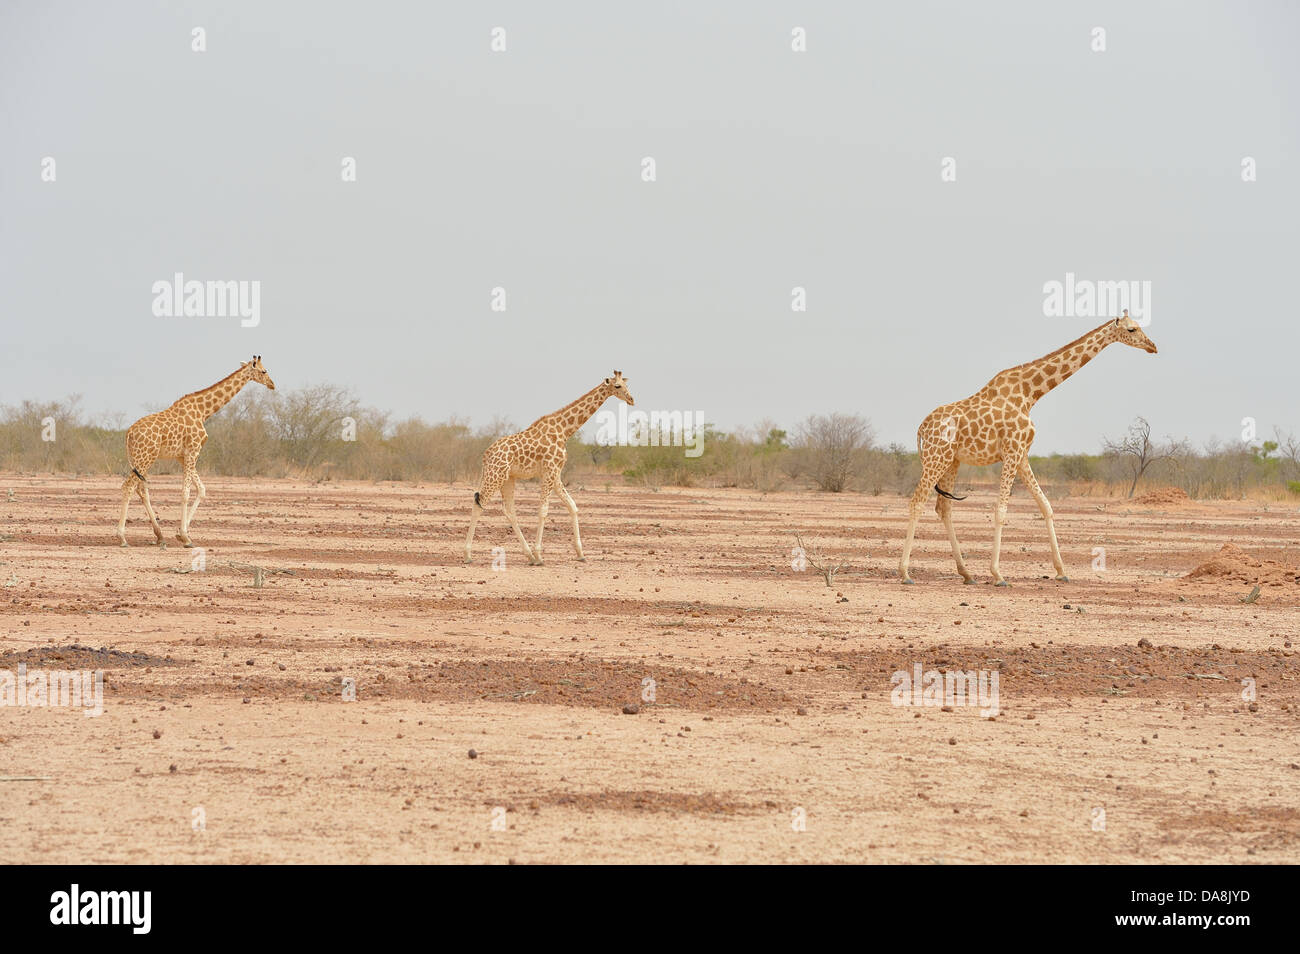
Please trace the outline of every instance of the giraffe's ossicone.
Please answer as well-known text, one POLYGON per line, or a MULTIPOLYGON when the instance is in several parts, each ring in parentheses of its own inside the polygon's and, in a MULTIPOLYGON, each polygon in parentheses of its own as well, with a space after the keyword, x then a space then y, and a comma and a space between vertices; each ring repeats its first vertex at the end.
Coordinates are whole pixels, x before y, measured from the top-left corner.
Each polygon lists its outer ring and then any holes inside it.
POLYGON ((526 553, 530 564, 542 564, 542 536, 551 493, 558 493, 572 515, 575 551, 579 560, 584 559, 579 529, 576 503, 561 482, 561 474, 566 461, 567 442, 595 413, 610 396, 616 397, 633 406, 634 401, 627 387, 627 380, 618 370, 615 374, 570 404, 551 414, 543 416, 523 431, 498 438, 485 451, 477 490, 473 495, 470 524, 465 546, 465 561, 469 562, 477 522, 484 508, 499 490, 506 515, 526 553), (517 480, 537 478, 542 488, 535 547, 531 547, 519 527, 514 508, 514 492, 517 480))
POLYGON ((1030 468, 1028 453, 1035 435, 1030 412, 1036 402, 1115 341, 1155 354, 1158 348, 1126 311, 1122 317, 1111 320, 1043 358, 1002 371, 971 397, 935 408, 922 422, 917 435, 922 474, 910 501, 908 526, 900 562, 901 582, 912 583, 908 566, 917 522, 932 489, 939 493, 935 509, 945 524, 957 569, 966 584, 975 580, 966 568, 951 518, 953 501, 963 499, 953 493, 961 463, 979 466, 1002 462, 998 500, 995 512, 991 569, 995 585, 1007 585, 999 570, 1001 535, 1014 480, 1019 475, 1036 501, 1044 518, 1058 581, 1068 581, 1055 534, 1052 508, 1030 468))
POLYGON ((205 488, 197 473, 196 464, 199 453, 208 439, 203 423, 228 403, 250 381, 257 381, 273 391, 276 386, 263 366, 260 355, 240 364, 240 368, 210 387, 185 395, 166 409, 139 419, 127 430, 126 441, 128 475, 122 487, 122 501, 118 532, 121 546, 127 547, 125 528, 132 491, 139 496, 150 520, 157 544, 163 546, 163 533, 151 503, 147 478, 151 468, 157 460, 178 460, 183 467, 181 526, 176 538, 187 547, 193 546, 188 534, 189 525, 205 493, 205 488), (194 503, 190 506, 191 485, 197 491, 194 503))

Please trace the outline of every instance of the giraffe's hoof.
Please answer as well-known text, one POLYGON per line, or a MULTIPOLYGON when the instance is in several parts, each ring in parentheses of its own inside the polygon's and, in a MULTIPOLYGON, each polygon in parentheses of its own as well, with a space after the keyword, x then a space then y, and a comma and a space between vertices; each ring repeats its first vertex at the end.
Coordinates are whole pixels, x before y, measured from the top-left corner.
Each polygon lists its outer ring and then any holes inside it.
POLYGON ((121 540, 120 545, 123 548, 127 548, 130 546, 129 545, 125 540, 121 540))
POLYGON ((585 556, 584 556, 580 554, 577 557, 577 561, 580 562, 585 562, 585 556))
POLYGON ((1070 582, 1070 578, 1066 575, 1062 574, 1056 577, 1055 579, 1060 582, 1070 582))
POLYGON ((994 585, 998 587, 1008 587, 1011 585, 1007 581, 1003 580, 997 580, 994 585))
POLYGON ((972 585, 976 584, 976 580, 972 577, 963 577, 963 585, 972 585))
POLYGON ((914 585, 915 581, 910 578, 905 578, 900 582, 904 585, 914 585))

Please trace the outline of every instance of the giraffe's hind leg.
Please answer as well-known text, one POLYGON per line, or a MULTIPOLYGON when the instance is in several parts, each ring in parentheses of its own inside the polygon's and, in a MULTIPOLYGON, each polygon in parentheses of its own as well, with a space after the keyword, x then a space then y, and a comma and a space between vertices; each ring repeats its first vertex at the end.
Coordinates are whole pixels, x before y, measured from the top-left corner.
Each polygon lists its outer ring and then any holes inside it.
POLYGON ((528 555, 529 563, 535 565, 541 562, 538 556, 533 551, 519 526, 515 510, 514 501, 515 479, 511 478, 501 485, 501 490, 503 506, 511 526, 528 555))
POLYGON ((1069 582, 1060 553, 1054 526, 1052 507, 1037 481, 1026 456, 1019 467, 1019 475, 1038 505, 1047 528, 1053 563, 1057 573, 1056 580, 1064 582, 1069 582))
POLYGON ((466 563, 471 562, 471 551, 477 522, 483 511, 482 502, 486 502, 487 498, 482 495, 482 490, 475 491, 471 507, 471 517, 466 541, 464 558, 466 563))
POLYGON ((942 455, 935 453, 927 457, 923 452, 922 459, 922 473, 909 503, 909 521, 900 562, 900 575, 902 583, 909 584, 914 582, 909 575, 910 555, 914 539, 915 529, 929 495, 948 468, 951 458, 950 454, 942 455))
POLYGON ((133 472, 127 477, 122 486, 121 493, 122 500, 120 517, 118 525, 118 535, 121 547, 129 547, 125 534, 125 529, 131 496, 135 491, 135 485, 139 479, 133 472))
POLYGON ((958 571, 967 585, 975 582, 973 577, 966 568, 952 519, 953 500, 944 494, 954 493, 960 462, 954 459, 936 485, 940 492, 937 496, 936 509, 946 528, 958 571))
POLYGON ((156 544, 161 547, 165 546, 164 539, 164 534, 156 514, 152 506, 147 482, 139 481, 136 490, 142 501, 154 532, 156 544))

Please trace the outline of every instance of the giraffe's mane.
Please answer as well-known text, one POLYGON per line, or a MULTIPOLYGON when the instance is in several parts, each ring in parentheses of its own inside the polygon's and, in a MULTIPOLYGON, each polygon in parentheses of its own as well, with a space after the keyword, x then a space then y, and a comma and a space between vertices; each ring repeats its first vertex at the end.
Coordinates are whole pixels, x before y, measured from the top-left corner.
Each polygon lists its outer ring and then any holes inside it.
POLYGON ((553 412, 541 416, 528 427, 530 429, 548 420, 559 416, 578 405, 604 386, 604 381, 559 409, 553 412))
POLYGON ((220 380, 209 386, 184 395, 173 404, 179 403, 189 398, 204 394, 214 389, 224 383, 228 381, 236 375, 243 371, 246 365, 241 363, 241 366, 220 380))
POLYGON ((1020 370, 1032 367, 1050 359, 1080 344, 1085 340, 1110 324, 1113 319, 1109 319, 1100 325, 1057 349, 1039 358, 1014 366, 1005 369, 994 378, 999 377, 1007 372, 1020 370))

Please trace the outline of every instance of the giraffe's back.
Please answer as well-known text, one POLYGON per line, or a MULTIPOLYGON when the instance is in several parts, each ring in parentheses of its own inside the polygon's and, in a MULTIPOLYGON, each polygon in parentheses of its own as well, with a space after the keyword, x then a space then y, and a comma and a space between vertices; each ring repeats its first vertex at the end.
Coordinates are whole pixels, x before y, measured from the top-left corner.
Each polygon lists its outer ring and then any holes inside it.
POLYGON ((186 429, 183 421, 167 410, 142 417, 128 429, 126 440, 128 458, 134 466, 142 462, 147 464, 159 459, 180 459, 184 449, 186 429))

